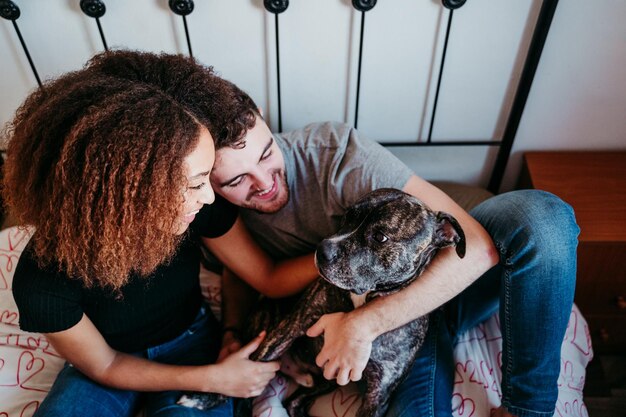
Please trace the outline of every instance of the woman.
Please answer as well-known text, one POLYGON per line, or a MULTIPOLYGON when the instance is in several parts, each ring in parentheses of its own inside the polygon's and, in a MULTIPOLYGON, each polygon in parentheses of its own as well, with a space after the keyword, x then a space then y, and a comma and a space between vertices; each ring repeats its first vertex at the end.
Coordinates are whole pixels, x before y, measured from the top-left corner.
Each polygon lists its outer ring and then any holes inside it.
MULTIPOLYGON (((147 415, 233 415, 231 402, 206 412, 174 405, 181 390, 215 392, 234 397, 257 396, 279 368, 277 363, 257 363, 247 359, 262 340, 263 334, 233 354, 214 364, 219 348, 219 326, 209 310, 203 307, 198 280, 199 258, 198 239, 202 236, 237 243, 237 253, 224 256, 225 264, 240 274, 254 273, 281 278, 296 273, 304 284, 317 275, 310 256, 284 265, 274 265, 254 244, 237 219, 236 209, 215 196, 207 179, 215 159, 210 120, 185 101, 185 91, 206 86, 185 74, 161 74, 174 80, 169 89, 159 88, 136 79, 114 77, 94 68, 93 61, 84 69, 53 80, 27 98, 9 127, 3 189, 7 205, 21 224, 34 226, 36 231, 17 264, 13 288, 23 330, 43 333, 67 362, 36 414, 40 416, 133 416, 145 396, 147 415)), ((215 76, 205 100, 215 102, 209 115, 219 113, 220 80, 215 76)), ((240 122, 233 121, 230 134, 238 134, 240 122)))

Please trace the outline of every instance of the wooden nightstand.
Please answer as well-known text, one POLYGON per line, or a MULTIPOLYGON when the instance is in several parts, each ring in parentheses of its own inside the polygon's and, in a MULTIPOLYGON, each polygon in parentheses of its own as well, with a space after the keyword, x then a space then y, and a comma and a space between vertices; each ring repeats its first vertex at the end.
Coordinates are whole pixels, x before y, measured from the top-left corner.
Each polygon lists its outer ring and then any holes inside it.
POLYGON ((588 321, 595 351, 607 353, 626 353, 626 151, 600 152, 529 152, 524 155, 524 164, 519 188, 534 188, 548 191, 560 197, 574 208, 581 233, 579 237, 577 282, 575 301, 588 321))

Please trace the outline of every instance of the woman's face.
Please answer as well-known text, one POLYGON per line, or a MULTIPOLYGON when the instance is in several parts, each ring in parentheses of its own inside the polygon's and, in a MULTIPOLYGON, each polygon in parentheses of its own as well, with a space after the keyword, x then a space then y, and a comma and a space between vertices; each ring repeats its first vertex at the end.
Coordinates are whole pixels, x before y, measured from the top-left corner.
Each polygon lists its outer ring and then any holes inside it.
POLYGON ((184 201, 180 213, 178 221, 179 226, 176 234, 181 234, 185 232, 197 214, 204 204, 210 204, 214 202, 215 196, 209 181, 209 175, 213 166, 215 158, 215 153, 213 139, 208 130, 202 125, 197 146, 184 160, 184 168, 187 181, 186 188, 184 192, 184 201))

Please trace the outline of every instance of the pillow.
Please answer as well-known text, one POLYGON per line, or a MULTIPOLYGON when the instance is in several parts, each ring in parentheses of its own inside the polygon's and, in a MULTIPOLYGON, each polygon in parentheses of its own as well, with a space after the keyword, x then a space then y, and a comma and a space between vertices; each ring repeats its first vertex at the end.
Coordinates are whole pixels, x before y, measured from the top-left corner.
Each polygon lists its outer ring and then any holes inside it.
POLYGON ((476 206, 494 195, 494 194, 483 188, 454 182, 442 181, 433 181, 432 184, 436 186, 444 192, 466 211, 469 211, 476 206))
POLYGON ((0 417, 28 417, 32 416, 47 393, 65 361, 57 354, 46 339, 40 334, 23 332, 18 328, 19 316, 11 291, 13 274, 19 257, 30 237, 29 231, 15 227, 0 231, 0 417))
MULTIPOLYGON (((460 337, 454 348, 455 372, 453 403, 454 416, 470 416, 489 415, 489 411, 498 407, 501 402, 501 372, 502 338, 498 314, 494 315, 485 322, 468 331, 460 337)), ((559 378, 557 382, 559 390, 555 416, 589 416, 583 401, 583 391, 586 367, 593 357, 588 325, 575 305, 572 310, 561 348, 561 368, 559 378)))

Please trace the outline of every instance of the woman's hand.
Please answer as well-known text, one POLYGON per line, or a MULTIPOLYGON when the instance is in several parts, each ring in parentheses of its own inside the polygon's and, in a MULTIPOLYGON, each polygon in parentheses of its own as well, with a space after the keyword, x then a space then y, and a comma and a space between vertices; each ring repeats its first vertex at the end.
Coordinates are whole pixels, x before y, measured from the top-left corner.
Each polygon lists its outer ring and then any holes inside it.
POLYGON ((232 330, 227 330, 224 334, 222 340, 222 346, 220 351, 216 362, 218 363, 222 361, 227 357, 233 353, 241 349, 241 342, 236 332, 232 330))
POLYGON ((249 359, 249 355, 255 351, 265 336, 264 332, 243 348, 225 358, 221 363, 197 366, 185 366, 164 364, 116 351, 110 347, 88 317, 84 315, 79 323, 69 329, 55 333, 47 333, 46 336, 57 352, 89 378, 103 385, 125 390, 144 391, 167 391, 171 390, 215 392, 231 396, 248 397, 260 394, 279 368, 279 362, 254 362, 249 359))
POLYGON ((215 392, 233 397, 246 398, 260 395, 266 386, 274 377, 280 366, 279 361, 271 362, 256 362, 249 359, 249 357, 259 346, 265 336, 265 332, 263 332, 249 343, 239 350, 227 356, 220 362, 214 365, 210 365, 213 380, 219 381, 219 385, 214 387, 208 387, 207 391, 211 392, 215 392))

